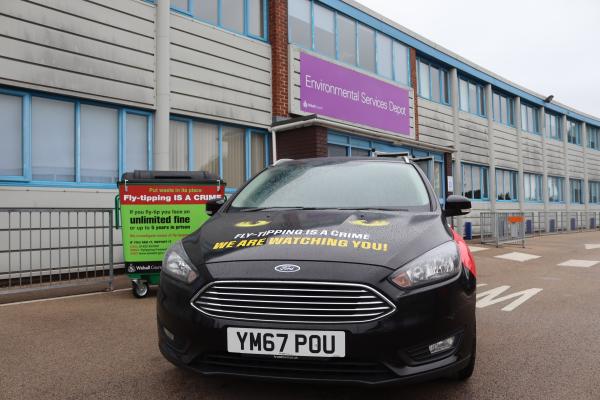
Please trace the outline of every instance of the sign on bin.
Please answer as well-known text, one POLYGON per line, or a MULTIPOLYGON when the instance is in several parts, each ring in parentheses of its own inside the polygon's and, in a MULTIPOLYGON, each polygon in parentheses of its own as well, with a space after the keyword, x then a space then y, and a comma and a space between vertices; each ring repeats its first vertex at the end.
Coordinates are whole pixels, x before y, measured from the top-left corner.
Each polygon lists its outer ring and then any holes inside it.
POLYGON ((124 256, 128 273, 147 272, 159 272, 164 253, 171 244, 199 228, 209 217, 205 211, 205 203, 211 200, 222 198, 224 194, 224 185, 218 185, 135 184, 121 184, 119 188, 121 204, 121 216, 123 223, 124 256))

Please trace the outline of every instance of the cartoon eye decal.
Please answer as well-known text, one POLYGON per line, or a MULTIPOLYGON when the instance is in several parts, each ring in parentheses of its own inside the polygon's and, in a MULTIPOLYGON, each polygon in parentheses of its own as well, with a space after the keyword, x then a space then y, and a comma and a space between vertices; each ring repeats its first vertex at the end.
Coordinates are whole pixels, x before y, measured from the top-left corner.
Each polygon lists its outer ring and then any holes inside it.
POLYGON ((381 227, 389 225, 389 222, 385 220, 375 220, 369 221, 361 219, 359 220, 350 221, 351 224, 359 226, 370 227, 381 227))
POLYGON ((270 223, 270 221, 264 220, 258 220, 256 221, 242 221, 235 224, 236 227, 248 228, 251 227, 257 227, 266 225, 270 223))

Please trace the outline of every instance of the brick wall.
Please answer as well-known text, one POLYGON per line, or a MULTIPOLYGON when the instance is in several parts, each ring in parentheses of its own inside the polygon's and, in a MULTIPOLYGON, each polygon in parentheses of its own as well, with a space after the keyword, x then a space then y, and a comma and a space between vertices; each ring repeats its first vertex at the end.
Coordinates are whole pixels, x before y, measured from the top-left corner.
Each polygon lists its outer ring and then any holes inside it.
POLYGON ((288 30, 287 7, 287 0, 273 0, 269 2, 269 40, 271 44, 272 54, 272 109, 273 119, 277 120, 288 116, 288 30))
POLYGON ((417 82, 417 60, 416 51, 414 48, 410 48, 410 61, 411 75, 410 77, 411 81, 411 85, 414 91, 414 96, 413 94, 414 102, 414 110, 415 140, 419 140, 418 107, 417 82))
POLYGON ((277 158, 280 159, 286 158, 297 159, 319 157, 326 157, 328 153, 327 150, 327 128, 316 126, 311 126, 277 133, 277 158))

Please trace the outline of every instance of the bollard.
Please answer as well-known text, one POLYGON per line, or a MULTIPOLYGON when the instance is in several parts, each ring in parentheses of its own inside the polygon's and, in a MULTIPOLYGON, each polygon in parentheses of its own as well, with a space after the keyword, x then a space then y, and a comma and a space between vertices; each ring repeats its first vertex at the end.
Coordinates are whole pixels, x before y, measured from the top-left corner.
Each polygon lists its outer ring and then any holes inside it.
POLYGON ((526 223, 526 234, 532 234, 533 232, 533 225, 532 220, 527 220, 526 223))
POLYGON ((465 222, 465 226, 464 239, 467 240, 472 240, 472 223, 470 222, 465 222))

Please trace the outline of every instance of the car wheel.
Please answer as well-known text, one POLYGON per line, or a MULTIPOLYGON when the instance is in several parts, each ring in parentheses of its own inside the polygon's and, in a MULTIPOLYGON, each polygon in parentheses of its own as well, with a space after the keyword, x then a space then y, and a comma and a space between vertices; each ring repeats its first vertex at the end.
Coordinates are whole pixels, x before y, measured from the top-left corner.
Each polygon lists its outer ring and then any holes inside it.
POLYGON ((132 289, 133 295, 137 298, 143 298, 143 297, 147 296, 149 290, 148 285, 145 281, 132 281, 132 289))
POLYGON ((473 342, 471 357, 468 365, 464 368, 456 372, 455 378, 460 381, 465 381, 469 379, 472 375, 474 371, 475 364, 476 358, 476 337, 473 342))

